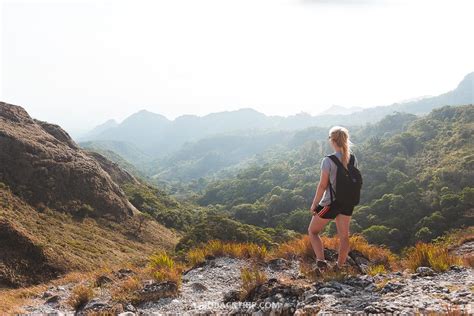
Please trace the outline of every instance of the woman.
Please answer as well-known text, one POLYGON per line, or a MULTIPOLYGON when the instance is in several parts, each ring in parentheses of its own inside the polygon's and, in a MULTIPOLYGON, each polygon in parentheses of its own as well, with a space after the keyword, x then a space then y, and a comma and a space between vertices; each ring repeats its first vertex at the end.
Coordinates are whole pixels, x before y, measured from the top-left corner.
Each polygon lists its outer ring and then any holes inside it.
MULTIPOLYGON (((336 191, 336 184, 337 164, 327 156, 323 160, 321 166, 321 174, 320 179, 310 211, 314 214, 313 215, 308 231, 312 247, 316 255, 317 261, 316 261, 318 269, 328 269, 328 264, 324 257, 324 250, 322 241, 319 234, 328 222, 335 219, 340 245, 338 253, 338 259, 334 269, 337 270, 341 269, 345 263, 349 252, 349 225, 354 207, 346 207, 342 209, 330 208, 329 206, 336 191)), ((347 170, 351 155, 350 149, 351 143, 349 138, 349 134, 346 128, 335 126, 330 129, 329 134, 329 140, 335 155, 347 170)), ((354 156, 353 164, 357 169, 357 161, 354 156)))

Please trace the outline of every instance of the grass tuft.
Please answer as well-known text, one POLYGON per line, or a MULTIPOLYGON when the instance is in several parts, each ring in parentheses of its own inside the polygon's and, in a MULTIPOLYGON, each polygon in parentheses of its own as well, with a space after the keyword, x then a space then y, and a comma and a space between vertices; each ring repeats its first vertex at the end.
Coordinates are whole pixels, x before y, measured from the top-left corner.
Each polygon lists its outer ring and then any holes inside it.
POLYGON ((369 275, 373 276, 379 274, 385 274, 387 272, 385 266, 381 264, 377 265, 374 265, 370 266, 367 272, 369 275))
POLYGON ((134 277, 129 277, 115 284, 113 288, 111 288, 111 294, 112 300, 118 302, 123 303, 130 302, 134 302, 138 301, 138 296, 137 292, 141 287, 141 283, 138 277, 132 276, 134 277))
POLYGON ((253 266, 249 268, 245 267, 241 269, 240 273, 242 286, 241 299, 244 299, 248 294, 251 291, 258 286, 266 282, 268 276, 256 266, 253 266))
POLYGON ((84 284, 80 284, 75 287, 74 287, 70 296, 68 300, 68 304, 76 310, 82 307, 86 304, 93 298, 94 294, 94 292, 91 286, 84 284))
POLYGON ((195 265, 205 261, 206 256, 212 256, 219 257, 226 256, 234 258, 252 259, 256 261, 264 261, 268 255, 268 251, 265 245, 258 245, 254 243, 225 242, 220 240, 211 240, 202 246, 189 250, 186 255, 186 261, 192 265, 195 265))
POLYGON ((462 260, 456 256, 450 254, 448 249, 445 245, 438 243, 438 244, 418 242, 416 245, 410 248, 406 251, 405 260, 405 265, 410 269, 414 271, 419 267, 424 266, 429 267, 438 272, 442 272, 447 270, 451 265, 462 265, 462 260))
POLYGON ((166 252, 163 251, 156 253, 149 258, 149 262, 148 266, 150 273, 155 280, 159 282, 168 281, 172 281, 176 282, 179 286, 181 283, 181 275, 184 268, 180 263, 176 263, 166 252))

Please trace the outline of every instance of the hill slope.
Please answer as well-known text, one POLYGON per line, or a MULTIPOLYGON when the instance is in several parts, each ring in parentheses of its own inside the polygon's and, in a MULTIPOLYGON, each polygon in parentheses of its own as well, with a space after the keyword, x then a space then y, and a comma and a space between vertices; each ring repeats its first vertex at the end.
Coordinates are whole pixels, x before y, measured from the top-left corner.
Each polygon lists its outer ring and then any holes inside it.
POLYGON ((0 181, 8 184, 15 194, 19 195, 33 205, 42 204, 62 211, 74 213, 87 209, 98 214, 110 214, 118 218, 131 215, 137 211, 128 201, 124 193, 96 161, 74 143, 67 133, 58 126, 32 119, 23 108, 5 103, 0 103, 0 166, 0 181))
POLYGON ((56 277, 64 273, 75 270, 90 270, 102 267, 108 267, 127 262, 139 262, 147 256, 158 249, 164 249, 171 250, 178 241, 179 236, 155 221, 148 221, 139 229, 140 222, 134 217, 127 218, 120 222, 111 221, 103 218, 77 220, 68 214, 60 213, 47 209, 35 209, 13 194, 0 182, 0 287, 16 287, 40 283, 56 277))
MULTIPOLYGON (((149 191, 146 186, 116 164, 99 154, 82 151, 63 130, 58 126, 32 119, 23 108, 0 102, 0 288, 43 282, 69 271, 79 269, 84 270, 131 261, 141 260, 156 249, 171 249, 177 244, 179 235, 138 211, 129 201, 122 188, 142 188, 145 192, 149 191)), ((168 200, 165 192, 160 192, 161 197, 155 197, 156 201, 168 200)))

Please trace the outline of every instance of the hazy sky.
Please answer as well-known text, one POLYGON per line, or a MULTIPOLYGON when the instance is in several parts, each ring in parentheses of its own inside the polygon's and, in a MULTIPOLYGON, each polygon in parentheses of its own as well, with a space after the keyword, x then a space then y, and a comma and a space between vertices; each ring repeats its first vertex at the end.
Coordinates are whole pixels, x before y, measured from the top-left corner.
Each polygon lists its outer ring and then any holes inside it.
POLYGON ((1 8, 1 100, 23 106, 35 117, 60 124, 73 132, 89 128, 110 118, 122 119, 143 108, 172 118, 183 114, 203 115, 212 112, 250 107, 267 114, 289 115, 304 111, 314 115, 333 104, 365 107, 386 104, 423 95, 436 95, 453 89, 468 72, 474 71, 474 42, 472 38, 472 19, 474 0, 408 0, 404 1, 364 0, 229 0, 107 1, 15 1, 3 0, 1 8))

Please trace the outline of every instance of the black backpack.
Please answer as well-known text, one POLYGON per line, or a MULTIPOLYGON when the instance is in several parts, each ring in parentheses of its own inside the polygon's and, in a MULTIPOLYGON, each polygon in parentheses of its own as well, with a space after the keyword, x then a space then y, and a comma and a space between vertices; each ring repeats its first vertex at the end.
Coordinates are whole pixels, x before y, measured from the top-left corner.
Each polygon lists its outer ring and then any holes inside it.
POLYGON ((360 193, 363 181, 360 171, 354 166, 355 158, 353 154, 351 154, 347 170, 343 165, 336 155, 331 155, 327 156, 336 164, 337 168, 336 182, 337 186, 337 192, 334 192, 336 196, 333 203, 333 188, 329 180, 331 200, 331 205, 336 206, 337 204, 337 208, 351 208, 360 203, 360 193))

